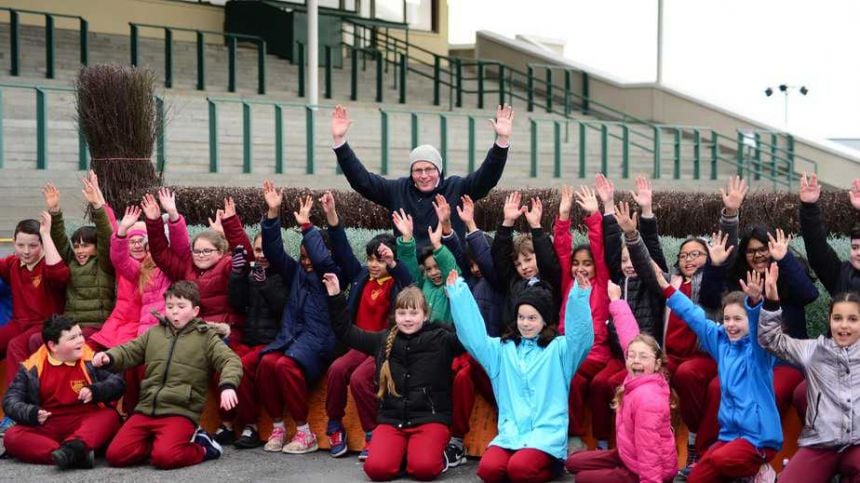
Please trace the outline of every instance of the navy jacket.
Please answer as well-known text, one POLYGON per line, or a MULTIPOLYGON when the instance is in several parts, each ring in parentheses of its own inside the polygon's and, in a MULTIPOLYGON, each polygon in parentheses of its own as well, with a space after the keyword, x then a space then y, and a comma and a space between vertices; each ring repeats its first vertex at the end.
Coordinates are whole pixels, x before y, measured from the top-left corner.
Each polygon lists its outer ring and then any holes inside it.
MULTIPOLYGON (((472 277, 470 263, 466 256, 462 242, 455 232, 450 236, 443 238, 443 244, 453 253, 468 286, 477 304, 487 332, 490 337, 497 337, 501 335, 503 306, 505 301, 493 262, 490 240, 482 230, 477 230, 466 235, 466 241, 481 273, 481 277, 472 277)), ((447 278, 447 273, 442 275, 447 278)))
POLYGON ((821 210, 818 204, 801 203, 799 210, 800 225, 807 256, 811 267, 823 285, 831 295, 849 291, 860 291, 860 270, 855 269, 849 261, 841 261, 835 251, 827 242, 827 231, 821 219, 821 210))
POLYGON ((279 273, 288 291, 288 301, 283 313, 280 331, 274 341, 263 350, 263 354, 279 351, 297 361, 302 366, 307 382, 314 381, 325 372, 326 366, 332 357, 336 341, 329 322, 327 294, 320 276, 325 273, 339 273, 326 248, 319 230, 312 226, 303 230, 303 244, 314 267, 314 272, 305 272, 301 265, 286 253, 282 241, 280 220, 264 218, 261 223, 263 251, 273 270, 279 273))
MULTIPOLYGON (((412 215, 416 229, 414 235, 418 251, 429 243, 427 227, 437 225, 438 221, 432 202, 437 194, 442 194, 451 206, 459 205, 461 196, 468 195, 476 201, 486 196, 490 190, 496 186, 503 172, 507 158, 508 149, 493 145, 480 167, 474 172, 464 177, 456 176, 444 177, 444 173, 440 174, 439 184, 432 192, 423 193, 417 189, 409 175, 395 179, 388 179, 368 171, 357 157, 348 144, 344 144, 334 150, 337 157, 337 161, 352 188, 367 199, 380 205, 391 211, 403 208, 406 213, 412 215)), ((465 228, 459 217, 452 217, 452 226, 462 238, 465 228)))

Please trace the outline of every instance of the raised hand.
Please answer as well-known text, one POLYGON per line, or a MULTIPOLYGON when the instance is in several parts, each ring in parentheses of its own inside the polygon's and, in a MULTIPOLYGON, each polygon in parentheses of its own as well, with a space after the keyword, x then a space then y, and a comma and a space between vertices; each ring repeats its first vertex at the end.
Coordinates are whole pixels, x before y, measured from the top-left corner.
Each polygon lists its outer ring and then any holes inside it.
POLYGON ((525 212, 525 216, 528 223, 531 228, 537 229, 541 227, 541 221, 543 210, 542 202, 540 198, 532 198, 529 209, 525 212))
POLYGON ((590 215, 598 211, 599 207, 598 201, 594 190, 585 185, 581 185, 580 190, 575 193, 577 204, 590 215))
POLYGON ((223 236, 224 232, 222 222, 223 215, 224 211, 221 209, 217 209, 214 218, 208 218, 209 225, 209 229, 221 233, 223 236))
POLYGON ((849 191, 849 198, 852 205, 855 210, 860 210, 860 178, 858 178, 853 180, 852 187, 849 191))
POLYGON ((764 288, 765 295, 768 300, 779 302, 779 297, 777 284, 779 275, 779 269, 778 264, 774 263, 773 262, 765 273, 764 288))
POLYGON ((728 234, 723 234, 720 230, 716 233, 713 233, 708 248, 711 266, 720 266, 724 264, 735 247, 736 246, 730 246, 727 250, 726 246, 728 241, 728 234))
POLYGON ((626 235, 634 235, 637 229, 638 213, 633 212, 631 217, 631 211, 628 202, 619 202, 616 207, 614 215, 619 226, 626 235))
POLYGON ((739 279, 739 283, 743 292, 749 297, 751 306, 757 305, 760 301, 763 290, 764 279, 763 276, 753 269, 747 272, 746 281, 739 279))
POLYGON ((231 257, 231 261, 232 271, 236 273, 241 273, 248 264, 247 256, 247 252, 243 245, 237 245, 234 249, 231 257))
POLYGON ((98 183, 98 178, 94 171, 91 170, 86 177, 81 180, 83 185, 83 190, 82 190, 84 197, 93 209, 99 209, 104 206, 105 200, 98 183))
POLYGON ((590 280, 581 272, 577 272, 576 279, 576 284, 581 292, 582 291, 590 289, 592 285, 590 280))
POLYGON ((666 279, 664 275, 662 270, 658 264, 652 260, 651 264, 653 272, 655 276, 657 283, 661 290, 664 290, 669 287, 669 283, 666 279))
POLYGON ((512 134, 512 128, 514 115, 512 107, 506 103, 504 106, 500 105, 497 108, 495 119, 490 119, 489 121, 495 131, 496 137, 496 143, 503 147, 508 146, 510 137, 512 134))
POLYGON ((439 249, 442 245, 443 230, 442 223, 438 222, 434 230, 433 226, 428 226, 428 234, 431 245, 435 250, 439 249))
POLYGON ((221 391, 220 402, 220 408, 225 411, 228 411, 236 407, 238 403, 238 398, 235 389, 228 388, 221 391))
POLYGON ((614 184, 601 173, 598 173, 595 178, 595 189, 597 194, 604 206, 604 210, 611 210, 614 206, 614 195, 615 189, 614 184))
POLYGON ((97 368, 109 364, 110 360, 109 356, 104 352, 98 352, 93 356, 92 361, 93 366, 97 368))
POLYGON ((161 212, 155 198, 151 193, 146 193, 143 198, 140 205, 146 218, 150 220, 155 220, 160 218, 161 212))
POLYGON ((388 268, 393 268, 396 264, 393 251, 390 247, 386 245, 381 243, 378 248, 377 253, 378 257, 385 263, 388 268))
POLYGON ((650 181, 643 174, 636 177, 635 188, 631 193, 634 200, 640 207, 643 216, 650 218, 653 214, 652 208, 653 204, 653 193, 650 181))
POLYGON ((522 195, 518 190, 506 196, 505 203, 503 210, 503 226, 512 227, 517 219, 526 211, 526 207, 521 205, 522 195))
POLYGON ((280 214, 280 209, 283 202, 284 192, 283 188, 279 189, 276 189, 274 183, 269 180, 265 180, 262 186, 264 198, 268 208, 267 215, 268 219, 278 218, 280 214))
POLYGON ((88 387, 82 387, 78 394, 78 398, 82 403, 86 404, 92 402, 93 395, 91 389, 88 387))
POLYGON ((732 176, 729 181, 726 189, 721 188, 720 191, 725 209, 727 215, 732 216, 737 215, 745 197, 748 191, 748 187, 746 181, 737 176, 732 176))
POLYGON ((572 209, 574 197, 574 191, 571 185, 561 185, 560 193, 559 210, 559 219, 565 221, 570 219, 570 214, 572 209))
POLYGON ((475 231, 477 226, 474 220, 474 203, 469 195, 461 196, 461 205, 457 206, 456 209, 459 217, 466 227, 468 233, 475 231))
POLYGON ((162 208, 168 215, 169 221, 174 221, 178 219, 179 215, 176 206, 175 197, 175 193, 166 188, 161 188, 158 192, 158 196, 159 202, 162 208))
POLYGON ((770 233, 768 233, 768 247, 772 259, 776 261, 782 260, 787 254, 792 237, 790 236, 786 236, 782 229, 776 229, 776 238, 770 233))
POLYGON ((40 233, 43 238, 47 236, 50 237, 50 233, 52 224, 52 219, 50 214, 46 211, 42 211, 39 216, 40 226, 40 233))
POLYGON ((58 189, 52 183, 48 183, 42 188, 42 192, 46 207, 47 210, 51 213, 56 213, 60 211, 60 193, 58 189))
POLYGON ((337 145, 342 144, 349 129, 353 121, 349 117, 346 108, 341 105, 337 105, 332 115, 331 128, 331 132, 334 144, 337 145))
POLYGON ((616 301, 621 299, 622 293, 621 287, 610 280, 607 285, 608 295, 611 301, 616 301))
POLYGON ((130 205, 125 208, 125 213, 118 225, 117 234, 121 236, 125 236, 128 230, 139 220, 141 214, 141 210, 138 206, 130 205))
POLYGON ((805 172, 800 179, 800 184, 799 195, 801 202, 808 203, 817 203, 820 197, 821 191, 821 187, 818 183, 817 179, 817 175, 813 173, 812 175, 808 176, 805 172))
POLYGON ((407 242, 411 240, 413 235, 413 220, 410 214, 409 216, 402 208, 392 213, 392 220, 399 232, 400 232, 404 242, 407 242))
POLYGON ((307 196, 299 198, 299 206, 298 211, 293 212, 294 217, 298 225, 301 226, 310 223, 310 212, 312 208, 313 204, 313 200, 312 196, 308 195, 307 196))
POLYGON ((449 286, 454 286, 454 285, 459 277, 459 275, 456 269, 452 269, 449 273, 446 279, 446 285, 449 286))
POLYGON ((434 199, 433 206, 437 216, 437 218, 443 230, 443 234, 448 235, 453 231, 451 221, 451 208, 445 197, 441 194, 437 194, 434 199))
POLYGON ((232 197, 227 197, 224 199, 223 218, 228 218, 236 215, 235 203, 232 197))
POLYGON ((333 296, 339 294, 341 290, 340 291, 339 281, 336 275, 332 273, 327 273, 323 275, 322 280, 323 283, 329 296, 333 296))
POLYGON ((339 218, 337 214, 335 200, 331 191, 326 191, 319 200, 326 218, 327 224, 330 226, 337 226, 339 223, 339 218))

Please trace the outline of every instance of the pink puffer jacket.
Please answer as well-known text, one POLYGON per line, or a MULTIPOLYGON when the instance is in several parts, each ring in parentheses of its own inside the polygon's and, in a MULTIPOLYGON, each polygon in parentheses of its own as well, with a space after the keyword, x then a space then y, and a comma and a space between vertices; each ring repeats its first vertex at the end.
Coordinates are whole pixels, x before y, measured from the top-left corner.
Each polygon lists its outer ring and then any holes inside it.
MULTIPOLYGON (((622 402, 616 413, 616 443, 620 458, 629 470, 639 475, 640 482, 653 482, 657 483, 672 479, 677 472, 677 455, 674 435, 671 424, 670 409, 670 391, 668 383, 664 375, 660 373, 632 377, 628 374, 623 383, 624 391, 622 402)), ((638 326, 628 304, 622 300, 610 302, 610 310, 625 356, 629 342, 639 334, 638 326)))

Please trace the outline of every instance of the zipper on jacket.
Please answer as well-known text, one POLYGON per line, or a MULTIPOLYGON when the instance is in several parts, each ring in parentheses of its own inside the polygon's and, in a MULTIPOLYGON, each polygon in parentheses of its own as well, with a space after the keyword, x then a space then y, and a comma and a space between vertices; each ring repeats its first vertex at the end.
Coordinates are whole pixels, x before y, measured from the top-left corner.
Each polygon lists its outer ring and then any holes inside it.
POLYGON ((815 410, 815 415, 812 420, 810 426, 814 426, 816 421, 819 414, 819 410, 820 402, 822 394, 823 393, 819 392, 816 399, 815 410))
POLYGON ((428 401, 431 409, 431 414, 436 414, 435 405, 432 399, 428 393, 426 387, 422 387, 422 393, 423 391, 425 397, 428 401))
MULTIPOLYGON (((166 382, 168 375, 170 366, 174 352, 175 347, 178 341, 179 333, 175 333, 174 337, 169 350, 168 357, 163 375, 161 384, 159 388, 156 392, 153 399, 153 407, 151 415, 154 416, 156 415, 157 405, 157 399, 166 382)), ((169 326, 167 330, 170 330, 169 326)))

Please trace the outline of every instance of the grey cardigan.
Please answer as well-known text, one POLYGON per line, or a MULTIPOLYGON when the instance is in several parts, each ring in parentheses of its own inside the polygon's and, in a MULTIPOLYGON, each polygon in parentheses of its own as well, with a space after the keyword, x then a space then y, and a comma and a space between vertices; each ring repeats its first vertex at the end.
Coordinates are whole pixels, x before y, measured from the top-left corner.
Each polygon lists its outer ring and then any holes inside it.
POLYGON ((808 406, 802 431, 798 441, 799 446, 804 447, 839 449, 860 443, 860 342, 841 349, 833 340, 822 335, 815 339, 796 339, 785 334, 782 325, 782 310, 778 309, 774 311, 762 310, 759 322, 758 340, 760 345, 778 357, 804 369, 808 383, 807 392, 808 406))

